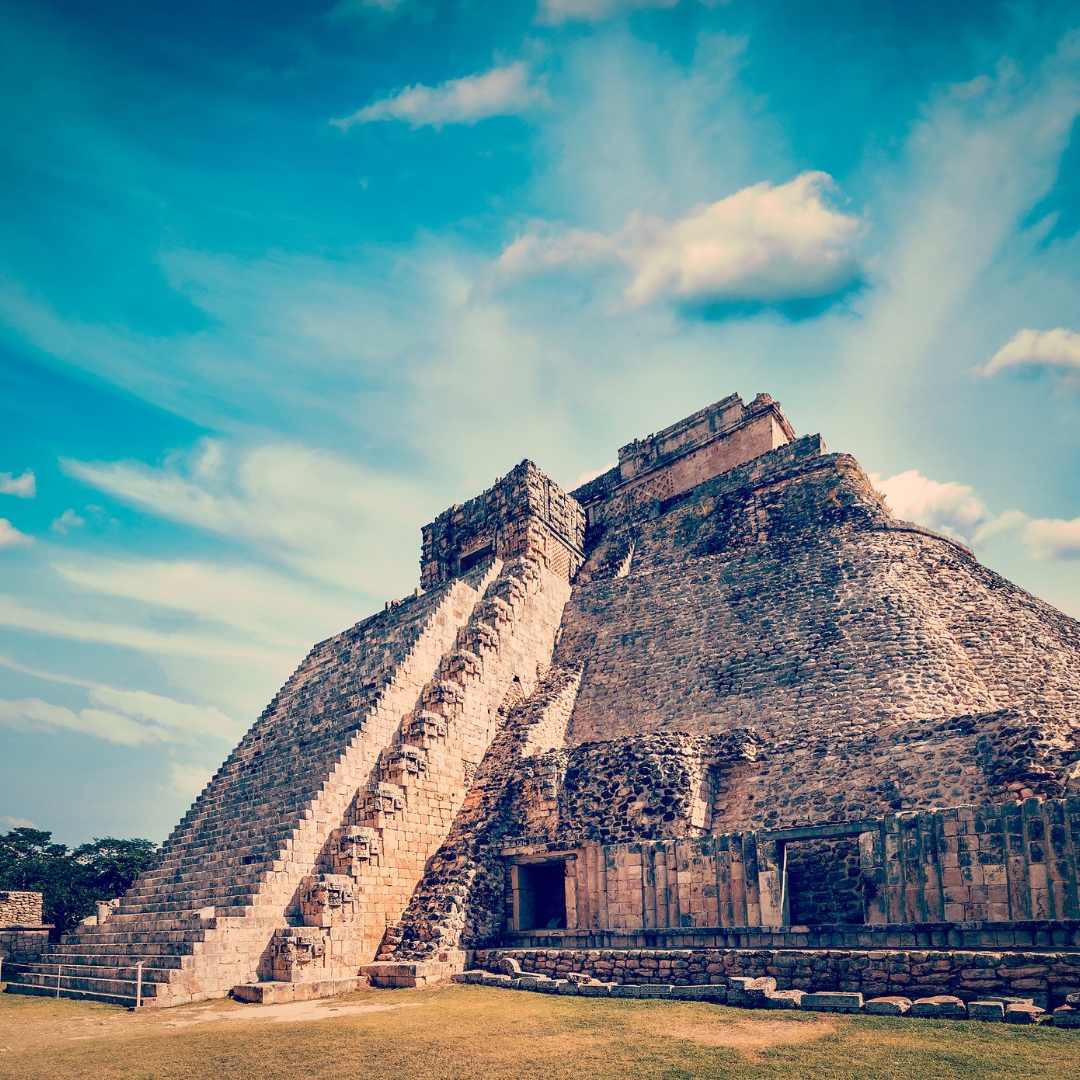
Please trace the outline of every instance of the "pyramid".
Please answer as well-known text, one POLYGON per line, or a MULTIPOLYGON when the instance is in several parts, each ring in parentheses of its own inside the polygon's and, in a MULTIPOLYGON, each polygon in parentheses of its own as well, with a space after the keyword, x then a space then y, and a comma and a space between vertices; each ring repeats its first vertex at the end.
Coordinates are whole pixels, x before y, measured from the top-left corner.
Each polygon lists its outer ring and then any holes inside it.
POLYGON ((1080 983, 1080 923, 1076 868, 1080 845, 1080 624, 981 565, 963 543, 894 517, 852 456, 827 453, 820 436, 797 438, 777 402, 762 393, 747 405, 736 394, 619 451, 618 466, 567 494, 527 460, 469 503, 453 506, 422 530, 421 583, 415 593, 313 648, 165 843, 156 867, 140 877, 108 918, 87 921, 11 983, 12 992, 55 992, 59 964, 63 994, 167 1006, 226 994, 263 1002, 321 996, 363 985, 419 985, 444 979, 491 948, 610 950, 914 945, 1000 949, 1045 943, 1074 953, 1080 983))

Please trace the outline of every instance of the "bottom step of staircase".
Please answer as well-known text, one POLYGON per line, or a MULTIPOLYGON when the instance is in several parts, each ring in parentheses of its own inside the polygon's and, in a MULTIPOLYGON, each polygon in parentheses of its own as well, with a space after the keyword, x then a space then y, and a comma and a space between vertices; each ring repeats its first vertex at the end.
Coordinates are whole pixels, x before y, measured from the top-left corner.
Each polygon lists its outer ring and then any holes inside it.
POLYGON ((244 984, 233 987, 230 995, 241 1002, 261 1004, 275 1004, 328 997, 368 987, 370 983, 368 978, 363 975, 343 978, 316 980, 301 982, 283 982, 269 981, 244 984))
MULTIPOLYGON (((135 995, 76 989, 62 988, 58 996, 55 987, 23 983, 8 982, 4 991, 9 994, 66 998, 101 1002, 119 1005, 132 1009, 137 1005, 135 995)), ((153 999, 144 999, 143 1005, 153 1004, 153 999)))

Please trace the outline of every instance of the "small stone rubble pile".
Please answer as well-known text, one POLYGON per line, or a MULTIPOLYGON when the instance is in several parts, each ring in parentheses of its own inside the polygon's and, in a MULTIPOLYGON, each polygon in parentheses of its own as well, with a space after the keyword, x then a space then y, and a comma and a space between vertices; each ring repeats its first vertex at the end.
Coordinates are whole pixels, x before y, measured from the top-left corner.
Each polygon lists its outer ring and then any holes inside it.
POLYGON ((680 985, 673 983, 607 983, 581 972, 568 972, 564 979, 524 971, 513 957, 503 957, 497 964, 499 970, 474 969, 452 976, 458 983, 572 996, 701 1001, 749 1009, 780 1009, 960 1020, 968 1019, 1017 1024, 1049 1024, 1064 1028, 1080 1028, 1080 993, 1068 994, 1065 1003, 1050 1013, 1029 998, 1002 996, 969 1001, 950 995, 935 995, 913 999, 899 995, 885 995, 865 1000, 862 992, 779 990, 773 977, 730 977, 723 983, 680 985))

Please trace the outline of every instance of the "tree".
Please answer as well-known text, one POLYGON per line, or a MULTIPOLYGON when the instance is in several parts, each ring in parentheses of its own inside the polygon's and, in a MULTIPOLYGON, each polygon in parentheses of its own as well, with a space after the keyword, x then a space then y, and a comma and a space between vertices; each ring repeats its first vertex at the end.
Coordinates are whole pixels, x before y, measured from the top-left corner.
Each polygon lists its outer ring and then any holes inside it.
POLYGON ((59 932, 67 932, 81 919, 94 913, 96 901, 112 899, 123 894, 138 875, 150 866, 157 849, 151 841, 140 839, 97 838, 72 850, 61 844, 51 843, 51 832, 22 827, 0 836, 0 888, 42 892, 45 921, 53 923, 59 932))

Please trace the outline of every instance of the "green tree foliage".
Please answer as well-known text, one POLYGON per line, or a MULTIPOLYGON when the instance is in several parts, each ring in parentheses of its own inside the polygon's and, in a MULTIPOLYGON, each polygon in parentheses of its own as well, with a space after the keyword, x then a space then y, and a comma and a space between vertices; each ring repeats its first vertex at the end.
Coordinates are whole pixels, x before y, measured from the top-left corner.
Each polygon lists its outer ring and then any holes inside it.
POLYGON ((65 845, 51 843, 51 832, 21 827, 0 836, 0 888, 41 892, 43 896, 45 921, 52 923, 62 932, 68 931, 82 918, 95 913, 95 902, 121 896, 130 886, 136 876, 151 865, 157 848, 151 841, 142 839, 123 840, 107 837, 70 849, 65 845))

